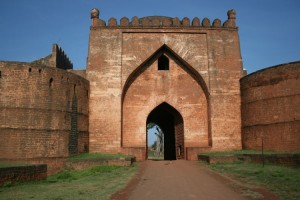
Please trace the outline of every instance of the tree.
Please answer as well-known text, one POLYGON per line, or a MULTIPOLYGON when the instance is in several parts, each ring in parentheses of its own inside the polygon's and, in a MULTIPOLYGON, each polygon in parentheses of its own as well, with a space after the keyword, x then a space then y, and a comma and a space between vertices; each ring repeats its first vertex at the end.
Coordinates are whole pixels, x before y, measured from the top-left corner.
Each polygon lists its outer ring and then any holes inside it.
POLYGON ((147 130, 148 130, 152 128, 157 124, 151 122, 147 124, 147 130))
POLYGON ((152 149, 156 149, 157 145, 157 141, 154 141, 154 142, 151 146, 152 149))

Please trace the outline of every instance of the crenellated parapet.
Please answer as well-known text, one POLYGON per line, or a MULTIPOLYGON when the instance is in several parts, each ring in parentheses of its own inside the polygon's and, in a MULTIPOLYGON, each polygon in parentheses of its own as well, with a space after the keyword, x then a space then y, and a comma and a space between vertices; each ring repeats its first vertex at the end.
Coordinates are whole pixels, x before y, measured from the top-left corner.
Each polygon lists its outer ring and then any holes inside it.
POLYGON ((52 49, 52 55, 55 59, 56 66, 57 68, 66 69, 73 69, 73 65, 72 63, 66 54, 62 49, 62 48, 57 45, 58 44, 53 44, 52 49))
POLYGON ((66 54, 63 49, 56 44, 53 44, 52 47, 52 53, 49 55, 43 58, 33 61, 32 63, 45 65, 48 66, 62 69, 66 70, 69 69, 73 69, 73 65, 69 58, 66 54))
POLYGON ((187 17, 185 17, 181 20, 177 17, 173 18, 164 16, 150 16, 139 18, 135 16, 130 20, 126 17, 121 18, 119 24, 116 18, 110 18, 107 24, 105 20, 99 19, 100 11, 95 8, 91 10, 92 27, 110 27, 133 28, 138 27, 142 28, 146 27, 152 28, 150 27, 157 28, 180 27, 185 28, 189 27, 198 28, 236 28, 236 10, 229 10, 227 13, 228 19, 222 24, 221 20, 217 18, 212 22, 207 18, 203 18, 202 21, 197 17, 196 17, 191 20, 187 17))

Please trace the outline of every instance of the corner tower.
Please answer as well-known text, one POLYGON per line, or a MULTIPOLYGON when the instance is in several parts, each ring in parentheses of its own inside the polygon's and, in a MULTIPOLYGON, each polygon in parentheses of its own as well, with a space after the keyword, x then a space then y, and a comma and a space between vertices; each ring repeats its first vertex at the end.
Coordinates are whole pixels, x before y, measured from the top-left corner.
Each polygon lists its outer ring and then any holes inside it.
POLYGON ((90 146, 90 152, 107 152, 133 154, 139 159, 145 159, 147 154, 146 133, 146 125, 150 119, 160 123, 165 123, 166 131, 173 131, 174 139, 169 140, 171 153, 175 159, 196 159, 197 152, 215 150, 232 150, 241 148, 241 132, 240 97, 239 80, 243 74, 238 31, 236 24, 236 14, 234 10, 228 11, 228 19, 222 24, 221 20, 215 19, 212 24, 206 17, 202 21, 196 17, 192 20, 186 17, 182 19, 158 16, 153 16, 140 18, 134 17, 130 20, 125 17, 121 19, 119 24, 115 18, 109 19, 108 24, 99 18, 99 12, 96 8, 91 11, 92 24, 90 31, 89 51, 87 69, 87 78, 90 82, 89 120, 90 146), (172 125, 166 123, 172 120, 172 125), (159 119, 163 115, 165 119, 159 119))

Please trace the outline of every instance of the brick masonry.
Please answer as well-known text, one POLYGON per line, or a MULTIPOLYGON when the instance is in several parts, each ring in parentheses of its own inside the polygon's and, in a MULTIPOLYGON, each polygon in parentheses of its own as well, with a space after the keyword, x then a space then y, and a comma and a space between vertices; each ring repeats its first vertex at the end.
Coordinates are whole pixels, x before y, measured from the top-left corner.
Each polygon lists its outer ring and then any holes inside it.
POLYGON ((261 149, 263 139, 264 148, 267 150, 284 150, 288 151, 300 149, 300 86, 300 62, 294 62, 267 68, 256 72, 245 77, 241 81, 242 116, 242 141, 244 149, 261 149))
MULTIPOLYGON (((218 19, 211 25, 207 18, 203 19, 202 25, 197 17, 191 21, 185 17, 181 22, 178 18, 158 17, 133 18, 131 22, 126 18, 122 18, 119 26, 114 18, 110 19, 106 27, 106 22, 98 18, 97 10, 92 11, 92 23, 90 34, 88 63, 86 72, 87 78, 90 82, 89 122, 90 146, 90 152, 120 152, 133 148, 144 148, 146 153, 146 122, 150 112, 163 103, 167 103, 179 112, 183 119, 184 144, 185 148, 193 148, 210 147, 215 150, 241 149, 241 141, 240 96, 239 80, 243 74, 238 33, 238 29, 235 24, 235 11, 228 11, 228 20, 222 25, 218 19), (169 59, 169 70, 158 70, 158 59, 163 55, 169 59)), ((137 159, 145 159, 146 154, 142 155, 138 154, 137 159)), ((196 155, 187 155, 184 157, 196 159, 196 155)))
POLYGON ((46 66, 40 63, 0 62, 0 70, 1 74, 0 81, 0 91, 1 95, 0 104, 0 130, 1 134, 0 141, 0 160, 33 159, 54 158, 62 158, 70 155, 88 151, 88 106, 89 82, 82 77, 58 68, 46 66))
POLYGON ((65 158, 73 154, 84 152, 98 152, 121 153, 133 155, 139 160, 144 160, 147 154, 146 141, 146 123, 152 121, 163 123, 169 130, 174 132, 173 146, 177 159, 196 160, 199 152, 242 149, 257 149, 261 147, 261 136, 264 135, 265 148, 275 150, 299 150, 299 62, 282 65, 263 70, 240 79, 244 76, 235 11, 227 11, 228 19, 222 24, 218 18, 211 23, 207 18, 182 19, 156 16, 139 18, 134 17, 130 20, 124 16, 119 23, 113 17, 107 23, 99 18, 99 10, 93 9, 91 14, 92 22, 90 30, 88 59, 86 70, 73 70, 73 65, 60 47, 53 45, 51 54, 32 63, 10 62, 0 62, 0 161, 23 161, 35 163, 47 163, 49 173, 57 172, 63 167, 65 158), (168 119, 154 119, 161 114, 168 119))

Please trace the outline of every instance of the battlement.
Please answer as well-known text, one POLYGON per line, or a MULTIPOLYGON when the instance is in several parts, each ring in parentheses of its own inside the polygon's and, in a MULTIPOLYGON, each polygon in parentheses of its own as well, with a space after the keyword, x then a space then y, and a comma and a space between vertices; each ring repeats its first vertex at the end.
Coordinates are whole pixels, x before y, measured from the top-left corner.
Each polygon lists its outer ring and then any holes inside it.
POLYGON ((174 18, 162 16, 151 16, 139 18, 135 16, 130 20, 126 17, 121 18, 119 25, 116 18, 110 18, 107 25, 104 20, 99 19, 100 11, 95 8, 91 10, 92 27, 103 27, 134 28, 186 28, 190 27, 195 28, 236 28, 236 10, 229 10, 227 13, 228 19, 222 24, 221 20, 217 18, 217 19, 213 20, 212 25, 208 18, 203 18, 202 22, 198 17, 194 17, 192 21, 189 18, 185 17, 181 20, 177 17, 174 18))
POLYGON ((57 44, 53 44, 52 49, 52 57, 54 58, 53 61, 54 62, 56 67, 62 69, 73 69, 73 65, 69 58, 68 57, 65 53, 57 44))
POLYGON ((58 44, 53 44, 52 47, 52 53, 49 55, 45 57, 32 62, 34 64, 40 64, 48 66, 62 69, 66 70, 69 69, 73 69, 73 65, 72 63, 66 54, 62 49, 62 48, 57 45, 58 44))

